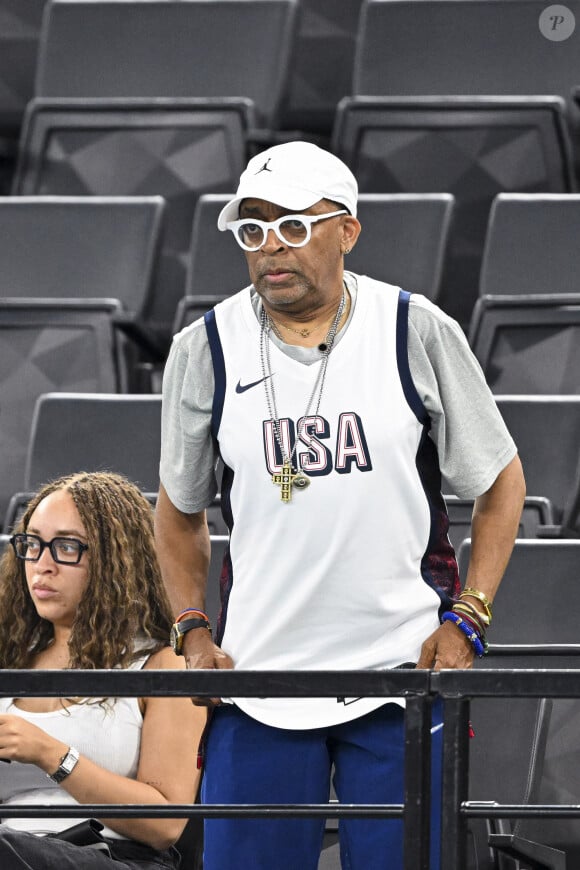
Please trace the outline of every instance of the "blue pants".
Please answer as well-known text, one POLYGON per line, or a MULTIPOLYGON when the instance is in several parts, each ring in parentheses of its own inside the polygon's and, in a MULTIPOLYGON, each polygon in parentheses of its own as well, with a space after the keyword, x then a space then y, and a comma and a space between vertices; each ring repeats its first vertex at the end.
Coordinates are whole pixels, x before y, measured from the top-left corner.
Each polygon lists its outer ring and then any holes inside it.
MULTIPOLYGON (((328 801, 331 769, 334 764, 334 788, 341 803, 402 804, 404 797, 404 709, 390 702, 370 714, 340 725, 303 731, 273 728, 257 722, 232 705, 225 705, 215 710, 207 738, 202 803, 324 803, 328 801)), ((324 818, 272 819, 263 818, 206 819, 205 824, 204 870, 317 870, 324 831, 324 818)), ((403 823, 397 819, 344 818, 338 821, 342 870, 403 870, 403 823)), ((433 715, 431 790, 431 870, 438 870, 440 842, 441 770, 441 707, 436 706, 433 715)))

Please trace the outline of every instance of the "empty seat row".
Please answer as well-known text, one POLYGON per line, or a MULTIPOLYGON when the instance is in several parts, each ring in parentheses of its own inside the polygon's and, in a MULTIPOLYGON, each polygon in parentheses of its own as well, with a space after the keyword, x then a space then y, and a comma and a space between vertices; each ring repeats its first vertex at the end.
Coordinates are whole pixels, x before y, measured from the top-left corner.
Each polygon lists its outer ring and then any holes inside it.
MULTIPOLYGON (((169 203, 156 286, 154 317, 165 337, 186 278, 184 266, 195 199, 202 193, 232 190, 252 142, 255 149, 268 140, 253 135, 257 127, 275 127, 287 86, 297 28, 302 30, 309 6, 291 0, 163 0, 52 2, 45 9, 35 93, 24 120, 14 194, 162 194, 169 203), (236 50, 244 58, 260 56, 260 64, 236 62, 236 50), (149 62, 161 52, 164 64, 149 62)), ((457 220, 453 225, 442 284, 441 304, 467 328, 477 291, 478 273, 489 207, 494 195, 502 191, 573 191, 575 183, 568 121, 572 102, 561 84, 570 73, 576 34, 556 50, 537 25, 542 11, 536 0, 509 0, 502 18, 505 29, 495 42, 489 27, 498 5, 458 1, 450 12, 446 3, 365 0, 359 22, 353 80, 335 114, 332 148, 352 166, 364 192, 451 193, 457 200, 457 220), (501 78, 481 71, 469 52, 470 77, 460 74, 461 65, 438 78, 424 71, 429 64, 411 62, 433 27, 449 41, 464 40, 467 31, 494 51, 501 78), (527 47, 513 69, 498 62, 509 43, 511 57, 517 16, 524 22, 517 35, 527 47), (555 77, 528 58, 547 59, 559 66, 555 77)), ((437 69, 466 61, 462 48, 438 56, 437 69)))
MULTIPOLYGON (((167 338, 175 309, 186 285, 186 269, 195 206, 201 195, 234 191, 247 157, 245 135, 251 124, 251 108, 245 100, 233 99, 217 101, 166 100, 33 102, 27 111, 20 141, 19 160, 13 184, 13 195, 164 196, 166 208, 149 318, 162 337, 167 338)), ((494 197, 501 192, 564 193, 575 189, 559 102, 529 99, 507 105, 456 105, 451 109, 421 104, 389 105, 364 102, 341 107, 331 148, 351 166, 363 193, 449 194, 455 198, 456 218, 449 228, 449 241, 440 279, 439 299, 443 307, 466 327, 478 292, 479 272, 490 208, 494 197)), ((360 251, 366 246, 362 236, 360 251)))
POLYGON ((44 0, 0 0, 0 16, 4 24, 0 33, 0 116, 17 128, 26 104, 34 96, 126 97, 131 96, 247 96, 255 102, 261 119, 288 129, 326 130, 330 125, 337 100, 350 91, 359 12, 363 0, 351 0, 344 4, 328 4, 327 0, 263 0, 183 2, 86 2, 49 4, 44 0), (162 63, 151 63, 151 56, 162 57, 162 63), (260 63, 247 63, 246 58, 260 58, 260 63))
MULTIPOLYGON (((7 298, 118 298, 128 314, 142 323, 159 302, 152 301, 157 290, 153 285, 167 213, 165 198, 157 196, 22 196, 0 198, 0 296, 7 298)), ((580 194, 500 194, 495 198, 489 215, 478 296, 575 296, 580 265, 580 248, 576 242, 580 231, 580 194)), ((364 230, 345 264, 352 271, 370 275, 438 300, 450 232, 457 219, 454 198, 449 194, 398 194, 360 193, 358 214, 364 230)), ((245 259, 228 234, 217 231, 217 215, 232 193, 203 194, 196 203, 185 264, 185 296, 222 296, 246 285, 248 276, 245 259)))
POLYGON ((30 95, 58 97, 82 96, 248 96, 258 104, 260 114, 271 122, 280 103, 324 112, 342 96, 511 95, 557 95, 568 101, 573 112, 572 91, 580 82, 575 22, 580 14, 578 0, 557 7, 566 14, 552 17, 543 0, 506 0, 502 5, 501 24, 495 0, 455 0, 450 4, 432 0, 353 0, 347 4, 329 4, 319 0, 202 0, 141 0, 137 3, 114 0, 58 2, 2 0, 6 21, 6 80, 11 84, 8 62, 20 63, 22 84, 13 97, 30 95), (32 53, 38 39, 39 55, 34 87, 32 53), (260 64, 245 63, 246 58, 260 56, 260 64), (161 55, 164 63, 152 64, 149 59, 161 55), (13 45, 19 37, 23 47, 13 45), (201 59, 192 65, 191 56, 201 59))

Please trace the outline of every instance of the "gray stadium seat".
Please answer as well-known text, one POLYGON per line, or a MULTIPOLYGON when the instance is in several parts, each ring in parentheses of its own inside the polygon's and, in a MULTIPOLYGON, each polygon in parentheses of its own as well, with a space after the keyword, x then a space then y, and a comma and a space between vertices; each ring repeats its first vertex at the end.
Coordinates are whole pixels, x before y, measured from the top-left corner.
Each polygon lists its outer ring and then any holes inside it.
MULTIPOLYGON (((580 799, 580 780, 577 774, 577 734, 580 706, 577 699, 480 699, 472 701, 471 715, 475 736, 470 746, 470 800, 528 804, 541 803, 578 803, 580 799)), ((507 648, 475 663, 484 668, 578 668, 577 614, 580 607, 580 540, 517 540, 503 580, 494 601, 493 622, 488 636, 492 646, 522 644, 535 648, 535 652, 517 653, 507 648), (575 650, 563 648, 556 656, 554 646, 573 645, 575 650)), ((493 844, 510 844, 516 855, 519 848, 530 849, 529 843, 539 843, 565 853, 567 864, 556 851, 550 857, 554 863, 530 864, 523 860, 521 865, 499 862, 497 854, 492 861, 487 844, 488 835, 478 820, 470 822, 478 849, 478 870, 495 870, 506 867, 576 867, 580 858, 580 825, 577 819, 530 819, 505 821, 491 827, 493 844)), ((462 542, 458 555, 460 574, 464 579, 471 550, 471 541, 462 542)))
POLYGON ((23 490, 33 491, 46 481, 62 475, 80 471, 110 470, 124 474, 146 492, 156 492, 159 488, 158 472, 160 448, 161 397, 156 395, 126 394, 90 394, 63 392, 44 394, 38 398, 30 430, 23 490))
MULTIPOLYGON (((449 539, 457 553, 463 540, 470 537, 471 531, 471 522, 474 503, 474 499, 463 499, 451 494, 444 494, 449 518, 449 539)), ((553 526, 554 520, 552 506, 547 498, 541 497, 527 496, 523 508, 518 531, 518 538, 535 538, 541 526, 553 526)))
MULTIPOLYGON (((27 488, 24 483, 24 470, 27 443, 35 402, 39 395, 51 390, 98 392, 112 392, 125 388, 127 377, 126 364, 121 341, 113 320, 121 309, 117 300, 28 300, 0 299, 0 490, 0 516, 4 516, 8 501, 13 493, 27 488)), ((75 442, 75 428, 53 448, 64 457, 75 442)))
POLYGON ((165 204, 161 197, 34 197, 0 197, 0 296, 19 298, 116 298, 134 317, 141 317, 148 307, 153 273, 165 204))
POLYGON ((501 191, 566 192, 574 189, 575 182, 563 101, 559 98, 516 98, 370 97, 344 98, 338 105, 333 136, 333 150, 352 168, 362 192, 449 192, 456 200, 453 227, 450 237, 439 302, 446 311, 466 326, 478 294, 479 274, 490 206, 496 195, 501 191))
POLYGON ((345 268, 401 287, 411 292, 421 293, 435 301, 438 296, 450 229, 453 221, 454 199, 450 194, 412 194, 360 193, 358 205, 358 216, 362 226, 362 231, 357 243, 345 260, 345 268))
MULTIPOLYGON (((580 611, 580 539, 539 540, 540 539, 517 539, 505 574, 493 603, 493 620, 488 639, 493 644, 580 644, 577 628, 577 616, 580 611), (556 606, 556 602, 561 602, 562 606, 556 606)), ((460 574, 464 582, 471 551, 471 540, 467 539, 460 545, 457 556, 460 574)))
POLYGON ((0 195, 9 194, 12 174, 17 151, 19 130, 26 104, 33 97, 35 71, 42 14, 45 0, 0 0, 0 195))
POLYGON ((244 97, 253 101, 259 127, 276 128, 282 98, 286 90, 291 50, 294 40, 298 0, 183 0, 107 0, 72 2, 49 2, 46 8, 41 35, 35 96, 80 99, 126 97, 205 98, 244 97))
POLYGON ((246 100, 97 100, 75 101, 67 100, 54 101, 34 100, 29 104, 24 120, 13 190, 14 195, 135 196, 161 195, 166 201, 163 237, 151 304, 145 314, 145 321, 167 342, 177 303, 184 291, 185 265, 189 250, 191 227, 196 200, 202 192, 234 189, 246 161, 245 132, 251 121, 251 104, 246 100))
POLYGON ((185 291, 186 296, 224 297, 246 286, 249 282, 247 263, 243 252, 230 232, 220 232, 217 228, 217 218, 222 208, 235 194, 204 194, 198 199, 195 210, 191 238, 191 244, 185 291))
POLYGON ((580 394, 580 293, 574 295, 480 296, 476 301, 469 329, 469 342, 483 369, 487 381, 494 394, 580 394))
POLYGON ((580 255, 580 194, 503 194, 496 197, 491 207, 483 255, 479 289, 480 295, 497 295, 575 294, 579 293, 580 255))
POLYGON ((26 104, 33 97, 39 35, 45 0, 0 0, 0 128, 18 131, 26 104))
POLYGON ((332 127, 336 105, 343 96, 352 92, 352 71, 357 39, 358 22, 362 0, 349 0, 345 3, 331 0, 300 0, 299 20, 289 77, 289 85, 287 97, 283 104, 280 122, 283 129, 296 129, 328 136, 332 127))
POLYGON ((497 395, 496 402, 518 448, 526 479, 527 493, 531 496, 544 496, 552 502, 556 524, 560 522, 567 507, 576 494, 576 471, 580 457, 580 395, 554 396, 497 395))
POLYGON ((575 16, 576 28, 567 40, 553 41, 540 31, 540 16, 553 5, 542 0, 411 0, 365 0, 362 9, 353 77, 353 94, 358 95, 386 95, 415 96, 437 95, 500 96, 557 95, 567 101, 568 109, 574 111, 572 89, 580 80, 580 61, 578 23, 580 19, 580 0, 569 0, 563 5, 575 16))

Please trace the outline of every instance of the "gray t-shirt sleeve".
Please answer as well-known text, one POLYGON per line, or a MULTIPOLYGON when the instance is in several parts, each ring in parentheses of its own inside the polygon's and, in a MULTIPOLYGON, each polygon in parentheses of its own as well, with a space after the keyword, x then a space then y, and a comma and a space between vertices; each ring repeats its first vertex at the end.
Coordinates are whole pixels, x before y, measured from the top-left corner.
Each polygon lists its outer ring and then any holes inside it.
POLYGON ((487 491, 503 468, 513 459, 517 451, 478 363, 459 324, 422 296, 412 294, 409 311, 408 356, 411 373, 417 391, 432 421, 431 436, 437 447, 441 471, 449 485, 443 487, 444 492, 453 492, 462 498, 474 498, 487 491))
POLYGON ((216 468, 218 457, 216 446, 211 433, 211 421, 214 386, 214 378, 212 360, 204 322, 199 320, 174 337, 163 375, 162 428, 160 469, 160 479, 172 503, 184 513, 193 513, 205 509, 213 500, 217 491, 216 468))

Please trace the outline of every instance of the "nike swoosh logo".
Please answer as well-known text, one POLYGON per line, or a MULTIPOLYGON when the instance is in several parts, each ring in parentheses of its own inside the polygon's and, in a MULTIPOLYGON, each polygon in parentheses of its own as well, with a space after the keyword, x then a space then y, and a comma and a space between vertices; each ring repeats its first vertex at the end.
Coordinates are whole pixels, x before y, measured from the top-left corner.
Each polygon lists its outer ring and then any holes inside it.
POLYGON ((240 394, 258 385, 267 379, 267 378, 272 377, 272 373, 260 379, 250 383, 242 385, 240 379, 235 389, 236 393, 240 394))

